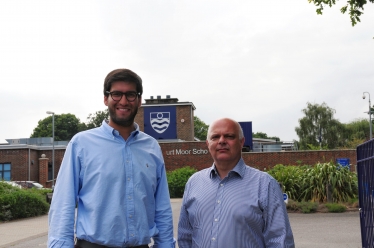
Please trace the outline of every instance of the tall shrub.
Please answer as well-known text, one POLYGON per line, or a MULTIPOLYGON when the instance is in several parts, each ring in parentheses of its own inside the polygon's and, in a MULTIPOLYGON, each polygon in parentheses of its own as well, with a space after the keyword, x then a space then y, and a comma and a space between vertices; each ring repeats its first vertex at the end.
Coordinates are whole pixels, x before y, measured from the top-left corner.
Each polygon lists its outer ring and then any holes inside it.
POLYGON ((49 205, 40 193, 33 190, 19 189, 4 183, 0 183, 0 221, 6 221, 16 219, 32 217, 48 213, 49 205))
POLYGON ((188 180, 197 170, 188 166, 181 168, 173 171, 167 172, 167 177, 170 195, 171 198, 179 198, 183 197, 184 189, 186 184, 188 180))

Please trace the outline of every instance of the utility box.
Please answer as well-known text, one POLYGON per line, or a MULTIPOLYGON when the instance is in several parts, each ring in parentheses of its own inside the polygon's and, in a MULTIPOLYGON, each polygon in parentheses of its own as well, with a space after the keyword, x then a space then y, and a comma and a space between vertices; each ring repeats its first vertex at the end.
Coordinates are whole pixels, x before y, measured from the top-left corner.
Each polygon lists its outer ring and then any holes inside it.
POLYGON ((245 139, 245 140, 242 151, 247 152, 252 151, 253 149, 253 145, 252 128, 252 122, 250 121, 246 122, 239 122, 240 125, 243 131, 243 132, 245 139))

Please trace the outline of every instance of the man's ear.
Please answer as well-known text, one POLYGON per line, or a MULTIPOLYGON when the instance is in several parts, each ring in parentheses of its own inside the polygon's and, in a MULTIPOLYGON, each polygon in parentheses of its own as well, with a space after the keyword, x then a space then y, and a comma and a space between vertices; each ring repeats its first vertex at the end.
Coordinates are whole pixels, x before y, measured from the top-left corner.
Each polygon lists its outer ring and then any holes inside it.
POLYGON ((108 105, 108 96, 105 96, 104 94, 104 103, 107 107, 108 105))
POLYGON ((140 108, 142 103, 142 96, 139 96, 138 99, 139 103, 138 104, 138 108, 140 108))

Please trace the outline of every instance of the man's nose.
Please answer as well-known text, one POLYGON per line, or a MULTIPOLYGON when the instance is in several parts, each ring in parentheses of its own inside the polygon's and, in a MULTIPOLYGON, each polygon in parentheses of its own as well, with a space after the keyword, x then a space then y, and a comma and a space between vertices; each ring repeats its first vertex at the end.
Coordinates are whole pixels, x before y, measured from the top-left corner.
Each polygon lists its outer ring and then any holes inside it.
POLYGON ((226 143, 226 140, 224 136, 220 136, 219 140, 219 144, 226 143))
POLYGON ((126 95, 122 95, 122 97, 119 102, 119 103, 123 104, 127 104, 128 102, 127 97, 126 99, 126 95))

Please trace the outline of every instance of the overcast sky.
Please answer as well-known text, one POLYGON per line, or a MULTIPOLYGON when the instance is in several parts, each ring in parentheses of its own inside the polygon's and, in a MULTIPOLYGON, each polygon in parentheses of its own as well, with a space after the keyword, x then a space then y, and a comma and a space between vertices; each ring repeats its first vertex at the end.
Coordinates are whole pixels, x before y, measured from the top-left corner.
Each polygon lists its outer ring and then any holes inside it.
POLYGON ((306 0, 228 1, 171 1, 167 0, 159 1, 15 1, 6 0, 0 3, 0 51, 1 113, 0 139, 29 138, 39 120, 49 117, 45 111, 53 111, 57 114, 70 113, 85 121, 89 114, 104 109, 102 87, 105 76, 113 69, 128 68, 139 74, 143 79, 144 89, 143 99, 159 95, 165 98, 167 94, 182 101, 192 102, 196 107, 195 115, 208 124, 221 117, 229 117, 239 121, 253 121, 253 132, 264 132, 271 136, 277 136, 284 141, 298 140, 295 130, 307 102, 320 104, 324 102, 336 111, 335 117, 341 122, 347 123, 359 118, 368 118, 367 112, 369 105, 368 98, 362 99, 363 91, 370 92, 374 103, 374 4, 368 3, 360 22, 352 28, 348 15, 341 14, 339 10, 345 0, 332 8, 326 8, 322 17, 316 14, 315 7, 306 0))

